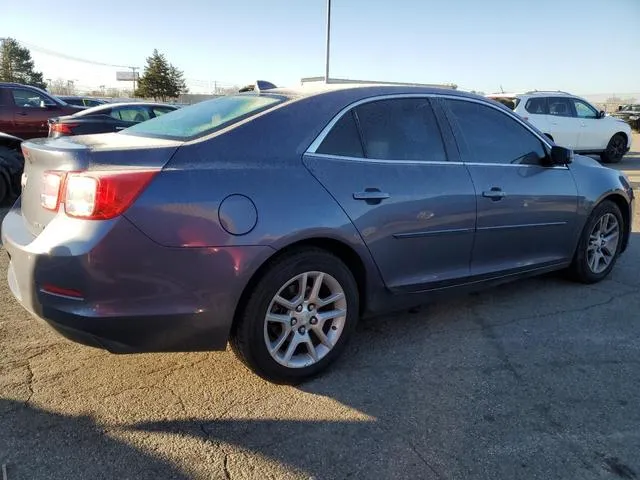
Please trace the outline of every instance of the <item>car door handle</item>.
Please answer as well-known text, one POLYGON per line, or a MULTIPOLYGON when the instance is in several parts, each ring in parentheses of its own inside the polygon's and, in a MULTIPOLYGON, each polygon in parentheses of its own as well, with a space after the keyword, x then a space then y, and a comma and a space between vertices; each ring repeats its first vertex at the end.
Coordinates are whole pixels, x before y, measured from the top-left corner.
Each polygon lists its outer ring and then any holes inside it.
POLYGON ((117 126, 116 125, 115 130, 122 130, 128 127, 122 126, 117 126))
POLYGON ((366 188, 364 191, 360 192, 353 193, 353 198, 356 200, 363 200, 370 204, 377 204, 386 199, 390 198, 390 194, 383 192, 376 188, 366 188))
POLYGON ((486 198, 490 198, 491 200, 496 201, 500 200, 506 196, 506 193, 499 188, 498 187, 494 187, 489 191, 483 191, 482 196, 486 198))
POLYGON ((25 112, 16 112, 17 115, 22 116, 26 116, 29 115, 25 112))

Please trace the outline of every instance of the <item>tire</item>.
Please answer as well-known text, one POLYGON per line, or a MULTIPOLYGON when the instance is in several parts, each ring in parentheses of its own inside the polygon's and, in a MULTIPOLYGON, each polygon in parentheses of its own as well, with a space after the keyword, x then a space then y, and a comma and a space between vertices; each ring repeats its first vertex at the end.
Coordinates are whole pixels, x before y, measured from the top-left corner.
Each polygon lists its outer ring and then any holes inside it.
POLYGON ((24 168, 24 160, 21 152, 0 145, 0 206, 15 200, 20 194, 20 182, 19 180, 24 168))
POLYGON ((345 347, 356 326, 359 314, 359 301, 358 286, 349 268, 337 257, 323 250, 314 248, 305 248, 287 253, 276 259, 253 287, 242 310, 236 318, 230 337, 230 344, 235 354, 248 368, 261 377, 274 383, 297 384, 318 374, 329 366, 340 354, 345 347), (320 321, 313 314, 328 316, 327 311, 336 312, 345 310, 347 314, 320 321), (317 298, 318 306, 313 305, 313 289, 319 277, 323 283, 317 298), (305 271, 307 288, 304 302, 298 301, 305 271), (284 299, 295 301, 287 307, 275 300, 277 295, 284 299), (320 303, 334 295, 337 300, 325 306, 320 303), (323 330, 325 343, 321 343, 317 333, 318 329, 323 330), (267 346, 267 340, 275 352, 273 356, 267 346), (311 355, 312 349, 316 354, 317 361, 311 355), (341 300, 338 294, 341 290, 343 294, 341 300), (286 359, 290 349, 293 354, 286 359), (299 304, 300 311, 294 309, 299 304), (272 314, 267 321, 267 313, 272 314), (299 276, 295 282, 289 283, 299 276))
POLYGON ((603 163, 619 163, 622 159, 624 155, 626 147, 627 140, 624 134, 616 133, 610 140, 605 151, 601 153, 600 157, 603 163))
MULTIPOLYGON (((618 206, 612 201, 605 200, 595 207, 584 227, 577 246, 573 261, 569 269, 570 276, 575 280, 579 282, 589 284, 596 283, 607 277, 613 268, 619 256, 623 240, 623 236, 626 228, 622 215, 618 206), (604 247, 599 248, 592 246, 596 242, 592 239, 592 235, 599 225, 600 219, 607 219, 610 223, 613 217, 617 222, 617 239, 605 249, 612 253, 610 262, 601 270, 592 268, 591 257, 590 250, 597 254, 606 254, 604 247), (615 246, 615 251, 610 251, 615 246)), ((604 267, 604 260, 598 262, 598 267, 604 267)))

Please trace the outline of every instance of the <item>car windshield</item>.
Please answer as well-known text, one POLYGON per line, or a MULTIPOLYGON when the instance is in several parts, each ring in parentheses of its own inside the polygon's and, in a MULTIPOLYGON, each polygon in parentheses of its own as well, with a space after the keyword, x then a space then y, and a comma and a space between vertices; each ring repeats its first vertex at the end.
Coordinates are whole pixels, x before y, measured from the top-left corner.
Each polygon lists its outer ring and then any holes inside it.
POLYGON ((191 105, 131 127, 120 133, 185 140, 205 135, 230 125, 250 116, 254 115, 284 101, 285 97, 269 95, 239 94, 240 95, 225 96, 191 105))

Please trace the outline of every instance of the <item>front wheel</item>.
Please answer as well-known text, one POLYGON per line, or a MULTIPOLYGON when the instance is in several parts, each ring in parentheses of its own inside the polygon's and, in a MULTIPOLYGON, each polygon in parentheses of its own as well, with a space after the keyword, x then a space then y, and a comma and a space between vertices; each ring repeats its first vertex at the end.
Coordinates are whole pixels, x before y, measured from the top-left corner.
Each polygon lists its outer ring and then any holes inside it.
POLYGON ((274 262, 256 284, 234 326, 231 336, 231 346, 238 357, 253 371, 265 379, 278 383, 298 383, 324 370, 340 353, 355 328, 359 313, 359 300, 357 284, 351 272, 341 260, 324 250, 309 248, 286 254, 274 262))
POLYGON ((619 208, 615 203, 605 200, 595 208, 585 225, 577 247, 573 262, 570 268, 570 273, 574 279, 583 283, 595 283, 604 279, 612 270, 620 253, 625 229, 623 218, 619 208))
POLYGON ((626 145, 627 141, 625 136, 620 133, 616 133, 610 140, 605 151, 601 155, 601 160, 605 163, 619 163, 622 159, 626 151, 626 145))

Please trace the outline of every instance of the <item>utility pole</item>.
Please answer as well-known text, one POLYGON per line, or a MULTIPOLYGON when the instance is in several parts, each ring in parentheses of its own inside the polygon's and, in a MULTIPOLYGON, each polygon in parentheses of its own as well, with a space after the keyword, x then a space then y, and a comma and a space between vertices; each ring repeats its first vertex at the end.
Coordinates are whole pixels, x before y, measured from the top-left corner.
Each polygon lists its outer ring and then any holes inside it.
POLYGON ((132 76, 133 86, 132 97, 135 98, 136 88, 136 70, 138 70, 138 67, 129 67, 132 71, 132 76))
POLYGON ((325 77, 325 83, 329 83, 329 71, 330 49, 330 33, 331 11, 331 0, 327 0, 327 11, 326 34, 326 54, 325 77))

